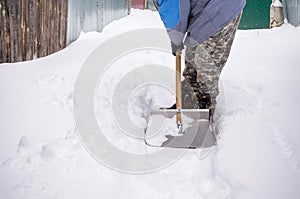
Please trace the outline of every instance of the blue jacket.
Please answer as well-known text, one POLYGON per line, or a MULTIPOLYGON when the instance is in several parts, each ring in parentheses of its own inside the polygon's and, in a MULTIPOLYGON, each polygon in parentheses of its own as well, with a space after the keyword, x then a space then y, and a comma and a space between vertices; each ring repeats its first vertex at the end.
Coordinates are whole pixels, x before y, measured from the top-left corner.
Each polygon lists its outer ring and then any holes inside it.
MULTIPOLYGON (((184 42, 183 40, 186 33, 188 33, 189 37, 199 43, 203 42, 226 26, 230 22, 242 11, 246 3, 246 0, 153 0, 154 3, 167 30, 171 40, 175 45, 180 45, 184 42)), ((186 41, 186 43, 191 44, 191 41, 186 41)))

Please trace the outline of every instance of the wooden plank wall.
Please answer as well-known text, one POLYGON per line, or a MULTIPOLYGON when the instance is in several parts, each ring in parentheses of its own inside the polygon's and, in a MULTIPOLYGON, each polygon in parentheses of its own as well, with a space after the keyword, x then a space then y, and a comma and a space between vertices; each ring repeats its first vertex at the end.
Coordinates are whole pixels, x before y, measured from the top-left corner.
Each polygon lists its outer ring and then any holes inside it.
POLYGON ((16 62, 30 60, 48 55, 65 48, 66 44, 68 1, 66 0, 0 0, 0 63, 9 62, 16 62))

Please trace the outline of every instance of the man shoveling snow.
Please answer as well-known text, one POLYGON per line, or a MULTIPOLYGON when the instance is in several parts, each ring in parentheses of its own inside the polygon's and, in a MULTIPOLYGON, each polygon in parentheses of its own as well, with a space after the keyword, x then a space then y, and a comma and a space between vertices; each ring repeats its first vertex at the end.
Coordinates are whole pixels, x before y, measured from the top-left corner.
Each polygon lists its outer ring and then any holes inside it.
MULTIPOLYGON (((163 22, 168 32, 171 42, 172 52, 175 56, 177 51, 181 51, 186 45, 185 62, 185 67, 183 75, 186 79, 182 82, 183 94, 182 98, 183 104, 182 108, 189 108, 210 109, 210 114, 212 117, 216 106, 216 98, 219 94, 218 85, 219 78, 222 71, 228 58, 235 35, 241 16, 242 11, 245 5, 245 0, 157 0, 153 0, 163 22)), ((170 108, 177 108, 175 104, 170 108)))
POLYGON ((151 111, 150 115, 154 116, 153 122, 161 120, 157 115, 161 115, 167 118, 173 118, 176 114, 176 120, 177 128, 166 129, 161 137, 162 141, 158 140, 158 144, 150 141, 149 137, 157 134, 156 129, 161 129, 154 122, 146 130, 146 135, 151 135, 145 139, 147 144, 151 146, 157 146, 179 148, 195 148, 210 147, 216 144, 216 135, 218 134, 214 129, 212 123, 215 110, 217 104, 216 99, 219 93, 218 84, 220 75, 228 58, 235 35, 241 16, 242 11, 245 5, 245 0, 172 0, 154 0, 154 3, 167 30, 171 41, 172 54, 176 56, 176 102, 172 107, 155 111, 151 111), (185 60, 185 68, 183 72, 185 79, 181 83, 181 52, 184 47, 184 43, 186 47, 185 60))

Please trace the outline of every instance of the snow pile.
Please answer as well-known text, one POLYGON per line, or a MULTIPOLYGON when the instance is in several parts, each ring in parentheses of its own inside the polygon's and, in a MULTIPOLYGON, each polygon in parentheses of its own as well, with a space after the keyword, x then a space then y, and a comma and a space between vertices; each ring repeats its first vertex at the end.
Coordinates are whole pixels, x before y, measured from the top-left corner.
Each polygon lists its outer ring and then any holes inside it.
MULTIPOLYGON (((133 198, 209 198, 213 199, 222 198, 242 199, 263 198, 282 198, 297 199, 300 195, 300 153, 299 114, 300 86, 298 75, 300 60, 298 53, 300 46, 300 29, 286 24, 279 28, 264 30, 238 31, 230 58, 222 76, 226 106, 225 114, 220 118, 219 124, 222 130, 218 145, 206 158, 202 159, 200 150, 190 150, 179 160, 169 167, 154 173, 142 175, 131 175, 117 172, 107 168, 92 158, 79 141, 73 121, 72 106, 73 86, 82 64, 89 54, 101 43, 111 37, 122 32, 143 27, 163 27, 156 12, 134 10, 132 15, 112 23, 101 33, 82 33, 81 38, 62 51, 38 60, 20 63, 0 65, 0 88, 1 92, 0 105, 0 198, 26 199, 41 198, 120 198, 124 199, 133 198)), ((145 88, 138 91, 131 99, 129 107, 135 120, 144 115, 144 111, 154 102, 171 105, 173 94, 153 96, 145 88)), ((110 138, 113 143, 118 143, 120 148, 130 151, 147 151, 142 141, 130 138, 126 135, 112 133, 110 138)), ((174 61, 172 56, 156 56, 158 61, 173 65, 174 61)), ((109 109, 104 112, 108 128, 113 132, 115 127, 110 124, 109 109)), ((139 59, 128 58, 127 63, 143 64, 144 60, 139 55, 139 59)), ((109 86, 104 81, 101 85, 108 97, 112 94, 109 86)), ((118 80, 118 75, 110 72, 106 79, 118 80)), ((142 120, 138 125, 144 125, 142 120)), ((154 93, 160 92, 154 89, 154 93)))
POLYGON ((275 0, 271 5, 271 6, 278 7, 283 7, 282 3, 278 0, 275 0))

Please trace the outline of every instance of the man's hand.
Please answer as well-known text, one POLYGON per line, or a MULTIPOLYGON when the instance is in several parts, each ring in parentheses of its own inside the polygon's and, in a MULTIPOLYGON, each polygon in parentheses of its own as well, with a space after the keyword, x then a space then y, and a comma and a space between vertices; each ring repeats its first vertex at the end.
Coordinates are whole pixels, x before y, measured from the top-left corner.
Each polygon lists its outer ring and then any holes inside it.
POLYGON ((174 44, 171 42, 172 53, 175 57, 176 55, 177 49, 181 54, 182 49, 184 49, 184 45, 182 44, 178 46, 174 44))

